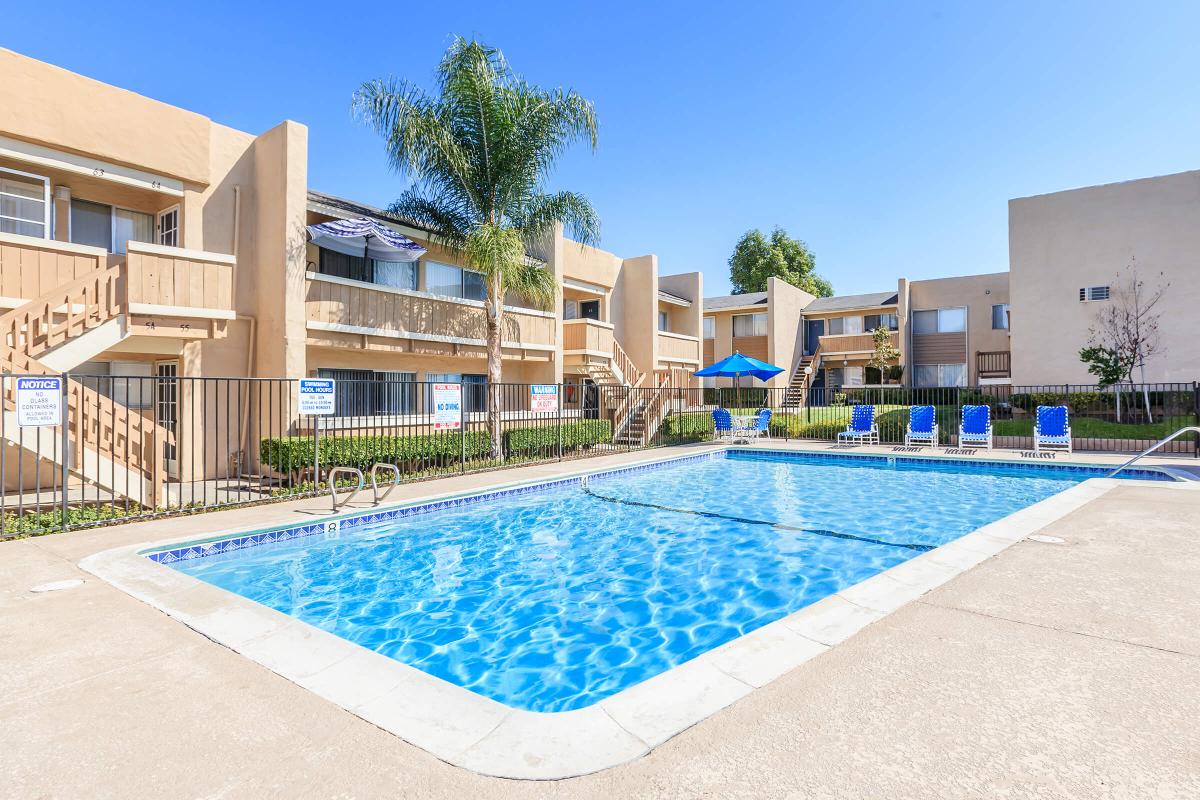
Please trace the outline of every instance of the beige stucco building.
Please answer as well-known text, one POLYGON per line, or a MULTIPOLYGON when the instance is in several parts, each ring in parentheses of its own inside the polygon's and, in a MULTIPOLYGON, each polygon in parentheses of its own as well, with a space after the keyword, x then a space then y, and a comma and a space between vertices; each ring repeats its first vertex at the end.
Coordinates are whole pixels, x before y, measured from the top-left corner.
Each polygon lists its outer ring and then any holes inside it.
POLYGON ((1161 352, 1146 365, 1146 380, 1153 382, 1191 382, 1200 378, 1200 344, 1193 324, 1200 304, 1200 170, 1016 199, 1009 202, 1009 239, 1013 318, 1012 354, 1014 378, 1023 383, 1094 383, 1077 354, 1086 343, 1098 309, 1116 301, 1133 263, 1149 294, 1162 285, 1167 288, 1158 307, 1161 352))
MULTIPOLYGON (((178 394, 160 391, 159 378, 290 378, 322 376, 408 385, 368 394, 347 409, 364 417, 419 419, 429 406, 417 384, 427 381, 484 382, 486 367, 482 282, 457 253, 431 240, 430 233, 377 208, 310 190, 307 179, 308 130, 289 120, 259 135, 238 131, 201 116, 0 48, 0 315, 5 339, 0 351, 0 371, 113 377, 109 380, 71 380, 72 408, 90 409, 91 426, 72 433, 72 465, 80 475, 140 500, 158 489, 163 475, 211 474, 234 460, 248 469, 259 435, 295 432, 303 421, 286 400, 270 395, 271 416, 256 411, 269 384, 212 398, 199 396, 216 384, 181 382, 178 394), (363 216, 390 227, 427 249, 418 262, 404 265, 328 253, 308 241, 306 224, 363 216), (203 442, 203 434, 177 424, 180 407, 224 421, 225 441, 203 442), (182 448, 194 456, 190 464, 177 464, 172 455, 182 448)), ((567 383, 578 415, 586 385, 654 387, 685 384, 700 360, 702 282, 699 273, 663 275, 656 256, 624 257, 570 241, 559 233, 530 257, 552 272, 561 291, 550 308, 532 308, 519 297, 506 298, 502 373, 506 384, 567 383)), ((467 392, 466 411, 479 411, 484 393, 467 392)), ((616 428, 627 428, 639 409, 625 406, 616 428)))

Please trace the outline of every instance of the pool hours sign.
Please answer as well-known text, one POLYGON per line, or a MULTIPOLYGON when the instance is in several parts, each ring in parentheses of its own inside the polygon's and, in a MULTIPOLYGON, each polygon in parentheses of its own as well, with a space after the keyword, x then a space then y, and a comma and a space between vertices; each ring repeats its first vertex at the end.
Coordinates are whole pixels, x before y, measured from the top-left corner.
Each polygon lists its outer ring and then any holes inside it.
POLYGON ((62 378, 57 376, 39 376, 37 377, 17 377, 16 389, 17 421, 19 427, 59 426, 62 422, 62 378))

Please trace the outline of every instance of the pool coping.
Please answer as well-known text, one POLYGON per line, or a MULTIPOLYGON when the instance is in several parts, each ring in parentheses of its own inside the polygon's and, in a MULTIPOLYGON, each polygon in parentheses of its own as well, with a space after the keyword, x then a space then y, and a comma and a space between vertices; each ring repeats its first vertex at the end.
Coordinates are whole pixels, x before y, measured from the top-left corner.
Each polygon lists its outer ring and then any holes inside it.
MULTIPOLYGON (((174 618, 203 635, 453 765, 496 777, 547 780, 588 774, 636 759, 674 736, 843 641, 869 625, 1127 481, 1091 477, 1074 486, 860 582, 587 707, 567 712, 535 712, 512 708, 147 558, 145 554, 185 542, 224 540, 264 528, 258 525, 202 540, 192 536, 114 548, 83 559, 80 567, 174 618)), ((322 518, 316 524, 388 510, 619 471, 690 458, 696 453, 678 453, 610 467, 577 470, 562 476, 498 484, 471 491, 436 494, 322 518)), ((704 447, 703 454, 742 447, 704 447)), ((986 458, 971 463, 1020 463, 986 458)))

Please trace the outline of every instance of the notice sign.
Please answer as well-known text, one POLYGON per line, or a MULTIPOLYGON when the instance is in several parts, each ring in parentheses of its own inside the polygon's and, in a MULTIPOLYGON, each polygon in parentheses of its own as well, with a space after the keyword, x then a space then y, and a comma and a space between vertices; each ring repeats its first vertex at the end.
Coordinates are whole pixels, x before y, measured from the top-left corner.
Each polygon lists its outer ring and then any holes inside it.
POLYGON ((16 387, 17 421, 19 427, 59 426, 62 422, 62 377, 18 377, 16 387))
POLYGON ((331 379, 301 379, 299 383, 299 413, 313 415, 327 415, 335 413, 336 388, 335 381, 331 379))
POLYGON ((462 393, 460 384, 434 383, 432 387, 432 398, 434 406, 434 415, 433 426, 435 430, 461 429, 462 411, 462 393))
POLYGON ((557 413, 559 408, 558 385, 530 385, 530 408, 531 412, 557 413))

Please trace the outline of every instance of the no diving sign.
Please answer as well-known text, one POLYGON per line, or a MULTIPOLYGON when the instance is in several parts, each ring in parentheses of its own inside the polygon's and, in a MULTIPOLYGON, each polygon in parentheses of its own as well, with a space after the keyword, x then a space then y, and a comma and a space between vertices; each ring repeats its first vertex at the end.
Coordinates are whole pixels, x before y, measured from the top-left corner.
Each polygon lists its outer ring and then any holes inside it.
POLYGON ((62 422, 62 378, 55 376, 40 376, 38 377, 18 377, 16 387, 17 423, 21 427, 59 426, 62 422))

